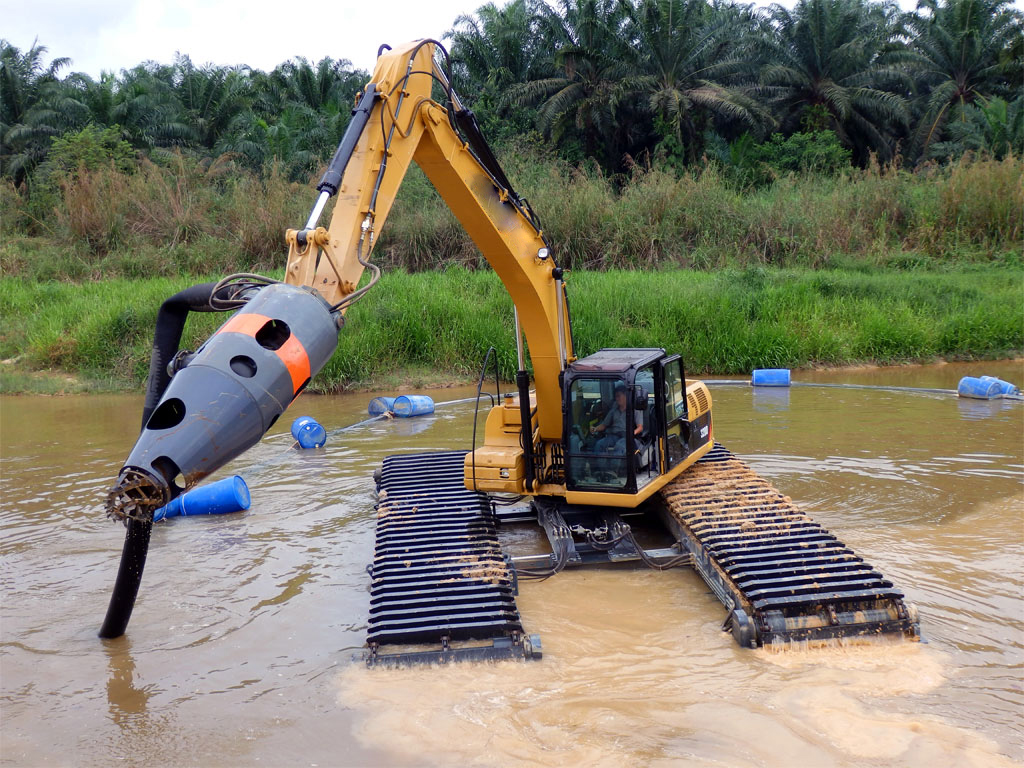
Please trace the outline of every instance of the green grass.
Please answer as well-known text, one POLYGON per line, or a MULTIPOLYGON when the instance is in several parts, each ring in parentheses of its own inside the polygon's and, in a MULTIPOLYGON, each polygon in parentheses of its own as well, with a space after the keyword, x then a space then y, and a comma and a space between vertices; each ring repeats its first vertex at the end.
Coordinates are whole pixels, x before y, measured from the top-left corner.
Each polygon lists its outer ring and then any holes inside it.
MULTIPOLYGON (((684 270, 573 272, 568 277, 577 351, 582 356, 605 346, 660 346, 682 355, 688 371, 704 374, 746 373, 755 368, 958 359, 989 359, 1021 354, 1024 344, 1024 269, 977 263, 940 270, 786 269, 754 267, 709 273, 684 270)), ((350 311, 335 355, 312 385, 321 391, 378 384, 406 376, 424 382, 474 379, 487 346, 495 345, 503 376, 510 379, 515 366, 511 301, 493 272, 454 267, 438 272, 386 271, 380 285, 350 311)), ((162 300, 197 280, 190 278, 123 279, 75 284, 0 277, 0 359, 16 359, 17 376, 9 370, 0 383, 3 391, 29 391, 21 372, 58 370, 99 387, 140 387, 145 378, 156 313, 162 300)), ((182 346, 194 349, 226 318, 222 315, 191 315, 182 346)))
MULTIPOLYGON (((120 279, 79 284, 53 281, 40 282, 4 277, 0 282, 0 359, 16 359, 19 367, 39 370, 56 369, 88 379, 113 385, 136 384, 145 379, 157 312, 162 301, 184 287, 197 281, 190 278, 134 280, 120 279)), ((212 332, 224 318, 200 314, 190 319, 183 344, 193 348, 212 332)))

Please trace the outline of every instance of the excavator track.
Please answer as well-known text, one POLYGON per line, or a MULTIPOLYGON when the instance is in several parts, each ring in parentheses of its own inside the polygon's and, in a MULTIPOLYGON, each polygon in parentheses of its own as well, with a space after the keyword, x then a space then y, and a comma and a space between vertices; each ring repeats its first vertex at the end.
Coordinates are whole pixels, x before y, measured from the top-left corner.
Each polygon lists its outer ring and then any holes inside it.
POLYGON ((919 630, 916 609, 903 601, 903 593, 842 542, 806 515, 767 481, 717 443, 713 449, 662 491, 665 522, 693 557, 694 567, 730 612, 725 626, 742 646, 751 647, 807 641, 814 644, 837 638, 895 636, 918 639, 919 630))
MULTIPOLYGON (((730 452, 717 443, 712 450, 661 491, 661 518, 697 571, 730 612, 724 626, 743 647, 774 646, 796 642, 820 643, 849 638, 904 637, 917 640, 919 631, 916 611, 891 582, 730 452)), ((375 556, 372 566, 366 661, 368 665, 398 665, 466 660, 541 658, 539 637, 525 634, 516 604, 517 584, 515 572, 497 537, 498 520, 488 496, 465 489, 463 478, 464 451, 387 456, 379 473, 375 556)))
POLYGON ((486 495, 465 489, 463 478, 464 451, 398 455, 385 458, 379 475, 375 556, 369 571, 372 576, 366 661, 368 665, 400 665, 464 660, 541 658, 540 639, 524 633, 515 599, 517 588, 514 571, 510 568, 497 539, 493 509, 486 495))

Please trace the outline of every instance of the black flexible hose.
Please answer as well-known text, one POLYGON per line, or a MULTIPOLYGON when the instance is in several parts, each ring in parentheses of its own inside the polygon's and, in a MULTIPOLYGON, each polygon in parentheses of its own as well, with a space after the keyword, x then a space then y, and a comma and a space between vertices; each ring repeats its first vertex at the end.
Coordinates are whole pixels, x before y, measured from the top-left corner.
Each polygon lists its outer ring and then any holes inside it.
POLYGON ((171 380, 166 367, 178 350, 187 317, 189 311, 204 312, 217 311, 209 305, 213 290, 217 283, 198 284, 183 290, 164 301, 158 311, 142 418, 143 429, 171 380))
POLYGON ((127 530, 116 580, 104 621, 99 632, 99 638, 110 639, 119 637, 124 634, 130 619, 139 588, 146 560, 152 527, 152 520, 139 520, 131 517, 127 522, 127 530))
MULTIPOLYGON (((185 289, 164 301, 158 313, 142 420, 143 429, 171 380, 166 367, 178 350, 186 319, 189 311, 207 312, 216 311, 209 303, 217 283, 210 282, 185 289)), ((126 521, 127 529, 119 567, 107 612, 99 633, 100 638, 109 639, 123 636, 129 622, 140 586, 147 555, 153 523, 151 519, 130 518, 126 521)))

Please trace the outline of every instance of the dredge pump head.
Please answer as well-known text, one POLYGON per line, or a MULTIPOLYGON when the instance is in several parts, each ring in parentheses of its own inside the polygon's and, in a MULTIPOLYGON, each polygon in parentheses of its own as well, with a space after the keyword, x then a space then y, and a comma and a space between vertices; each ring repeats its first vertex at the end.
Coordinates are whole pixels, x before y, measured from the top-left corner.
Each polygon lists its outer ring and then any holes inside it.
POLYGON ((332 355, 337 343, 338 325, 326 302, 311 290, 283 284, 273 284, 261 289, 205 342, 187 364, 177 370, 149 418, 107 498, 107 515, 117 520, 151 520, 154 511, 258 442, 332 355))

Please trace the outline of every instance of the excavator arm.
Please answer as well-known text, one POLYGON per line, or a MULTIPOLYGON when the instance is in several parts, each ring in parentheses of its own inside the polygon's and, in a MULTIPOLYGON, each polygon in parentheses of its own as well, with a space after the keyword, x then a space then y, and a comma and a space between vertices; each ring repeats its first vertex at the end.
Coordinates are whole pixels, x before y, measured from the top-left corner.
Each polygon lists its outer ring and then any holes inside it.
POLYGON ((518 320, 526 337, 535 377, 537 418, 540 440, 561 440, 562 422, 559 373, 575 358, 562 276, 537 220, 526 202, 517 196, 480 134, 471 112, 462 108, 441 67, 435 63, 435 42, 417 40, 380 55, 371 81, 360 96, 352 124, 319 186, 320 195, 305 229, 287 231, 289 251, 285 282, 313 288, 342 312, 359 293, 357 287, 370 259, 376 236, 384 225, 405 174, 413 161, 421 168, 502 281, 514 303, 518 320), (328 197, 337 196, 329 228, 315 226, 328 197), (431 91, 435 83, 448 97, 447 109, 431 99, 431 91))

